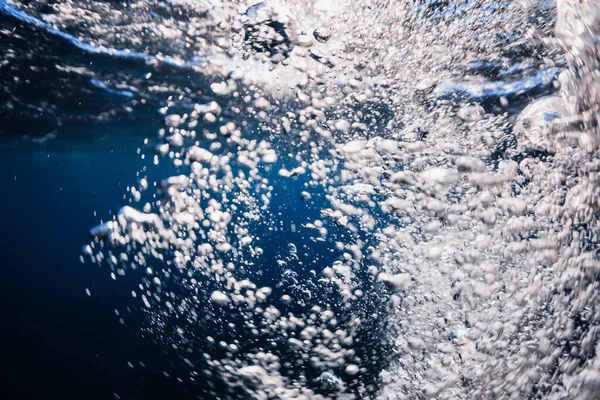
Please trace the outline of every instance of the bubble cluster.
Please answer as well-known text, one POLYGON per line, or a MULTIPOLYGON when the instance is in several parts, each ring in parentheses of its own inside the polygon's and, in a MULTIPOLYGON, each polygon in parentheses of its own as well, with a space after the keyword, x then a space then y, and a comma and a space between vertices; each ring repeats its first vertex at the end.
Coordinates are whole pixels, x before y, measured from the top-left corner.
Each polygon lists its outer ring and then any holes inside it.
POLYGON ((388 399, 596 399, 600 390, 598 327, 598 202, 600 198, 598 150, 599 7, 592 1, 544 1, 267 1, 253 4, 242 2, 138 1, 111 9, 101 1, 74 2, 63 0, 53 6, 62 12, 42 14, 37 4, 13 5, 84 44, 111 54, 125 47, 154 68, 176 68, 207 84, 196 91, 178 82, 151 88, 134 81, 107 89, 137 93, 172 91, 158 110, 164 127, 147 143, 152 154, 124 206, 111 220, 92 228, 81 258, 108 268, 113 279, 131 291, 134 308, 145 314, 143 333, 168 347, 181 366, 172 373, 183 383, 197 386, 198 396, 267 399, 371 398, 388 399), (159 170, 163 177, 154 181, 149 169, 159 170), (160 16, 155 22, 147 19, 151 12, 160 16))

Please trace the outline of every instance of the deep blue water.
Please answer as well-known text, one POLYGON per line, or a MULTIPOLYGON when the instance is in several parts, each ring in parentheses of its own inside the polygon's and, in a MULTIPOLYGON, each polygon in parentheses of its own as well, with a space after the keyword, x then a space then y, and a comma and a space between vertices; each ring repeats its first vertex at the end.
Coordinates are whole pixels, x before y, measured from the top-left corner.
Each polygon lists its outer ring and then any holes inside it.
POLYGON ((78 258, 82 244, 86 243, 89 228, 122 205, 126 186, 135 181, 135 173, 144 164, 135 153, 140 143, 140 138, 121 138, 116 134, 105 140, 57 141, 44 145, 4 140, 0 149, 0 184, 3 189, 0 204, 2 226, 0 260, 1 267, 0 290, 2 302, 2 326, 0 338, 3 345, 0 375, 0 390, 10 398, 28 399, 49 398, 75 399, 80 398, 102 399, 113 398, 113 392, 120 393, 122 398, 162 398, 168 393, 180 398, 184 397, 174 380, 163 377, 161 368, 169 362, 151 342, 142 338, 134 326, 122 326, 113 310, 130 299, 130 294, 120 292, 106 269, 81 264, 78 258), (86 296, 85 288, 91 289, 92 296, 86 296), (143 361, 147 367, 140 368, 137 361, 143 361), (134 363, 136 368, 128 368, 127 361, 134 363))

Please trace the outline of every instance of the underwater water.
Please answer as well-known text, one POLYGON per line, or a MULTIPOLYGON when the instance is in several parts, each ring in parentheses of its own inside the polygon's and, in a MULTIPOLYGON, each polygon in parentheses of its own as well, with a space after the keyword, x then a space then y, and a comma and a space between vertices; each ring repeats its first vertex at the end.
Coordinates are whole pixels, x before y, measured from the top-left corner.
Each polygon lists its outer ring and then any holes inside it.
POLYGON ((590 1, 405 0, 265 1, 136 0, 34 1, 0 0, 0 169, 2 224, 3 363, 0 381, 5 398, 196 399, 600 399, 599 204, 600 6, 590 1))

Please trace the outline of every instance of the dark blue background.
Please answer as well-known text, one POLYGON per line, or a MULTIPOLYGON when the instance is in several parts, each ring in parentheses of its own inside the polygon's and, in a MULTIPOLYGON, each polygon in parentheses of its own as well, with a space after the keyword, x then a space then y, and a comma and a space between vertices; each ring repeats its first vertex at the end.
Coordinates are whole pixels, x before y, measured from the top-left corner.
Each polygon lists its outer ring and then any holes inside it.
POLYGON ((107 139, 55 141, 42 145, 20 140, 3 140, 0 149, 0 222, 0 287, 1 311, 0 340, 2 344, 0 370, 0 397, 17 399, 61 398, 65 399, 88 398, 109 399, 115 391, 123 398, 163 398, 166 392, 177 398, 185 397, 174 380, 162 377, 162 368, 169 362, 150 341, 141 338, 135 326, 122 326, 113 310, 130 298, 130 293, 121 293, 109 275, 109 270, 80 262, 78 258, 90 227, 122 205, 126 186, 136 182, 135 172, 145 163, 135 152, 142 139, 112 137, 107 139), (127 366, 127 360, 135 364, 134 370, 127 366), (86 295, 85 288, 91 289, 92 297, 86 295), (146 368, 139 367, 138 361, 144 361, 146 368))

